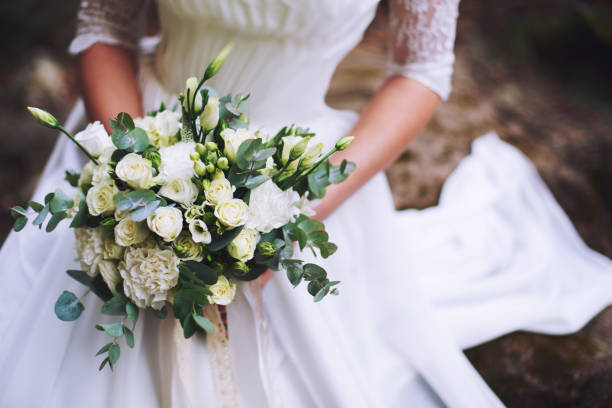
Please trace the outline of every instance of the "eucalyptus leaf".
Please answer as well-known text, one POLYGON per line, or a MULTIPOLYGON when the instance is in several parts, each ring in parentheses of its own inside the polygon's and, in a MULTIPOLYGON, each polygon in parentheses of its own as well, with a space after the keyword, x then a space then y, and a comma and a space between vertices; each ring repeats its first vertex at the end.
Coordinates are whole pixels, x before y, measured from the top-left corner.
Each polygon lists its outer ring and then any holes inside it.
POLYGON ((134 326, 135 326, 136 323, 139 315, 139 310, 132 302, 128 301, 125 305, 125 310, 128 317, 134 326))
POLYGON ((194 312, 193 314, 192 312, 192 317, 197 325, 199 326, 208 333, 212 334, 215 330, 215 328, 211 321, 208 318, 201 316, 194 312))
POLYGON ((183 332, 185 339, 189 338, 195 333, 196 329, 196 324, 193 318, 192 314, 188 314, 181 320, 181 324, 183 328, 183 332))
POLYGON ((67 291, 63 291, 63 292, 58 299, 55 304, 54 310, 56 315, 60 320, 65 321, 73 321, 77 319, 80 315, 84 309, 84 307, 75 294, 71 292, 67 291))
POLYGON ((14 231, 17 232, 21 231, 27 225, 28 219, 25 217, 19 217, 21 218, 17 218, 14 223, 13 228, 14 231))
POLYGON ((124 333, 123 326, 124 328, 123 324, 119 323, 115 323, 111 324, 98 324, 94 327, 97 327, 95 328, 101 331, 105 331, 106 333, 112 337, 116 338, 121 337, 124 333))
POLYGON ((200 262, 192 261, 183 262, 190 270, 194 272, 196 276, 206 284, 208 285, 212 285, 216 283, 218 278, 217 273, 209 266, 200 262))
POLYGON ((65 211, 61 211, 61 212, 54 213, 50 219, 46 227, 46 231, 49 232, 53 231, 56 228, 60 221, 61 221, 67 217, 67 213, 65 211))
POLYGON ((117 315, 122 316, 126 315, 126 305, 128 300, 125 296, 121 295, 117 295, 112 298, 104 303, 101 308, 101 313, 108 315, 117 315))
POLYGON ((290 282, 294 287, 298 285, 302 280, 304 274, 301 265, 297 264, 290 264, 285 266, 286 270, 287 277, 290 282))
POLYGON ((78 181, 80 177, 80 173, 69 172, 71 171, 66 170, 64 180, 68 182, 72 187, 77 187, 78 185, 78 181))
POLYGON ((256 175, 252 176, 245 180, 244 185, 244 187, 251 189, 253 189, 257 187, 267 181, 270 178, 268 176, 259 174, 260 175, 256 175))
POLYGON ((299 229, 303 230, 306 234, 309 234, 315 231, 325 231, 325 227, 323 223, 317 220, 308 218, 297 225, 299 229))
POLYGON ((93 278, 89 276, 86 272, 87 271, 79 270, 66 270, 67 274, 71 277, 84 285, 90 288, 93 278))
POLYGON ((321 288, 316 294, 314 297, 314 302, 318 302, 322 300, 328 292, 329 291, 325 288, 321 288))
POLYGON ((134 333, 128 328, 124 325, 125 340, 127 345, 131 348, 133 348, 135 344, 134 339, 134 333))
POLYGON ((308 263, 303 266, 304 274, 305 272, 305 277, 307 280, 311 280, 324 279, 327 275, 326 271, 321 267, 315 264, 311 263, 308 263))
POLYGON ((143 221, 150 215, 154 213, 157 208, 159 208, 162 203, 158 200, 148 203, 143 206, 135 210, 130 213, 130 218, 134 221, 139 222, 143 221))
POLYGON ((211 243, 207 245, 207 250, 214 252, 218 251, 226 247, 240 232, 243 228, 243 226, 240 226, 225 232, 225 233, 212 239, 211 243))
POLYGON ((56 189, 54 196, 51 200, 49 204, 51 213, 55 214, 70 209, 74 204, 73 200, 60 189, 56 189))
MULTIPOLYGON (((99 367, 99 371, 100 371, 105 367, 108 362, 109 364, 109 359, 107 356, 101 363, 99 367)), ((112 370, 112 365, 111 368, 112 370)))
POLYGON ((110 342, 109 342, 100 349, 99 350, 96 354, 96 356, 100 355, 107 352, 112 344, 114 343, 110 342))
POLYGON ((32 224, 35 225, 41 225, 45 220, 50 210, 49 205, 45 205, 44 207, 38 215, 33 221, 32 224))
POLYGON ((116 363, 118 360, 120 356, 120 348, 118 344, 114 343, 112 343, 108 351, 108 357, 110 361, 111 365, 116 363))
POLYGON ((78 209, 71 222, 70 227, 73 228, 77 228, 85 226, 87 221, 88 215, 88 210, 86 200, 82 199, 81 200, 78 205, 78 209))
POLYGON ((29 200, 28 205, 37 212, 41 212, 44 207, 44 205, 39 203, 35 201, 30 201, 29 200))

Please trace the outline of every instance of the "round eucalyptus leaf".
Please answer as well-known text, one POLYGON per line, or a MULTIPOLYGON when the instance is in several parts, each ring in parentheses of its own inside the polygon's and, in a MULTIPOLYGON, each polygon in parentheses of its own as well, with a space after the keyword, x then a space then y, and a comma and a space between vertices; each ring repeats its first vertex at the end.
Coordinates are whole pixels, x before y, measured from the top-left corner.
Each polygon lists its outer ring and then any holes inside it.
POLYGON ((68 291, 64 291, 60 296, 56 302, 54 310, 56 315, 60 320, 65 321, 73 321, 77 319, 80 315, 84 309, 84 307, 78 299, 76 295, 68 291))

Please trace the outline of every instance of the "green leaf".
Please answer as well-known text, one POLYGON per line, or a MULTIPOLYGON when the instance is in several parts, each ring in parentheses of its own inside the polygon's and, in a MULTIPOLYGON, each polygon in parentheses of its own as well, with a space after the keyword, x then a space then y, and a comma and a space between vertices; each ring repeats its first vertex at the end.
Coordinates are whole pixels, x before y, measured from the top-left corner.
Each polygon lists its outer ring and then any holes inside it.
POLYGON ((338 248, 336 244, 329 242, 324 242, 322 243, 317 245, 320 251, 323 258, 326 258, 330 256, 337 251, 338 248))
POLYGON ((162 204, 160 200, 157 200, 149 203, 142 207, 135 210, 130 213, 130 217, 133 221, 137 222, 144 221, 149 215, 153 214, 158 207, 162 204))
POLYGON ((109 361, 109 359, 107 356, 102 362, 99 367, 99 371, 101 371, 109 361))
POLYGON ((35 201, 30 201, 29 200, 28 205, 37 212, 41 212, 44 207, 44 205, 39 203, 35 201))
POLYGON ((79 203, 77 212, 73 218, 70 225, 71 228, 77 228, 85 226, 87 222, 88 216, 88 210, 86 200, 82 199, 79 203))
POLYGON ((66 270, 67 274, 71 277, 84 285, 88 287, 90 287, 93 279, 85 272, 87 271, 79 270, 66 270))
POLYGON ((100 274, 99 274, 93 278, 89 287, 92 292, 97 296, 104 301, 110 300, 113 296, 112 292, 110 290, 100 274))
POLYGON ((44 222, 46 218, 49 213, 50 207, 49 209, 49 205, 45 205, 45 206, 34 220, 32 223, 34 225, 40 225, 44 222))
POLYGON ((134 326, 135 326, 136 323, 139 315, 139 309, 132 303, 128 301, 125 305, 125 310, 128 317, 134 326))
POLYGON ((180 289, 175 296, 175 301, 177 296, 182 300, 183 299, 188 303, 190 308, 193 303, 201 305, 205 305, 208 304, 207 295, 202 291, 194 288, 192 289, 180 289))
POLYGON ((214 252, 218 251, 224 248, 239 234, 243 227, 244 226, 240 226, 226 232, 219 236, 213 238, 211 243, 207 245, 207 250, 214 252))
POLYGON ((251 166, 251 162, 254 161, 254 155, 257 151, 262 145, 262 141, 259 137, 254 139, 248 139, 241 143, 237 151, 236 156, 236 163, 239 168, 245 170, 249 169, 251 166))
POLYGON ((114 120, 111 120, 111 127, 112 129, 119 128, 127 130, 131 130, 134 129, 135 125, 133 121, 133 120, 129 114, 125 112, 120 112, 114 120))
POLYGON ((121 337, 124 333, 123 326, 124 328, 123 324, 119 323, 116 323, 112 324, 98 324, 95 326, 97 330, 104 331, 109 335, 115 338, 121 337))
POLYGON ((131 348, 133 348, 135 344, 134 339, 134 335, 132 331, 124 325, 125 339, 127 345, 131 348))
POLYGON ((181 324, 183 328, 185 339, 189 338, 195 333, 196 329, 196 325, 194 320, 192 314, 188 314, 181 320, 181 324))
POLYGON ((189 261, 183 262, 191 271, 195 273, 195 275, 207 285, 212 285, 216 283, 218 278, 217 273, 209 266, 200 262, 193 261, 189 261))
POLYGON ((62 212, 57 212, 53 214, 48 223, 46 227, 46 231, 49 232, 53 231, 56 228, 60 221, 61 221, 67 217, 67 213, 64 211, 60 211, 62 212))
POLYGON ((161 205, 161 201, 157 197, 153 191, 149 190, 136 190, 127 194, 119 193, 115 195, 114 200, 117 210, 124 211, 134 210, 131 214, 132 220, 139 222, 147 218, 147 216, 151 214, 161 205))
POLYGON ((321 288, 316 294, 314 297, 314 302, 318 302, 322 300, 328 292, 329 291, 325 288, 321 288))
POLYGON ((112 344, 114 343, 110 342, 109 342, 100 349, 96 354, 96 356, 100 355, 107 352, 112 344))
POLYGON ((316 264, 308 263, 303 266, 303 267, 305 275, 305 279, 310 280, 308 281, 322 279, 326 278, 327 275, 326 270, 316 264))
POLYGON ((152 314, 158 318, 163 320, 164 319, 167 317, 167 310, 166 306, 163 306, 160 310, 152 309, 151 310, 152 314))
POLYGON ((300 264, 295 264, 285 264, 286 273, 289 281, 295 288, 301 282, 304 275, 302 267, 300 264))
POLYGON ((298 224, 298 228, 302 229, 306 234, 309 234, 315 231, 325 231, 325 228, 323 223, 317 220, 308 218, 298 224))
POLYGON ((149 143, 148 137, 145 131, 142 129, 134 127, 134 123, 131 117, 125 113, 120 113, 115 120, 111 120, 111 126, 113 130, 111 137, 113 143, 117 148, 131 152, 142 152, 148 147, 149 143))
POLYGON ((60 189, 56 189, 53 199, 51 199, 50 204, 50 210, 52 214, 54 214, 65 211, 71 208, 74 204, 73 200, 68 196, 60 189))
POLYGON ((120 356, 120 348, 118 344, 114 343, 112 343, 108 351, 108 357, 110 361, 111 364, 115 364, 118 360, 120 356))
POLYGON ((329 182, 335 184, 342 183, 355 168, 355 164, 351 162, 347 162, 344 166, 334 166, 330 167, 329 174, 329 182), (342 167, 344 167, 344 171, 342 171, 342 167))
POLYGON ((270 157, 276 153, 277 149, 275 147, 271 148, 266 148, 256 151, 252 158, 252 160, 257 162, 262 161, 266 161, 268 157, 270 157))
POLYGON ((73 187, 77 187, 78 185, 78 181, 80 177, 80 173, 69 172, 71 171, 66 170, 65 172, 65 176, 64 180, 65 180, 73 187))
POLYGON ((57 300, 55 304, 54 310, 56 315, 60 320, 65 321, 73 321, 77 319, 80 315, 84 309, 84 307, 77 297, 73 293, 68 291, 64 291, 57 300))
POLYGON ((244 187, 251 189, 253 189, 257 187, 267 181, 269 178, 268 176, 259 174, 260 175, 252 175, 248 178, 244 184, 244 187))
POLYGON ((323 285, 317 280, 309 282, 307 289, 309 294, 313 295, 311 296, 316 296, 320 289, 323 285))
POLYGON ((101 308, 101 313, 108 315, 115 315, 124 316, 126 313, 126 304, 128 303, 128 299, 122 295, 117 295, 112 298, 104 303, 101 308))
POLYGON ((307 176, 308 182, 308 186, 311 193, 309 196, 310 199, 321 198, 325 195, 325 189, 329 184, 329 179, 328 175, 329 165, 326 161, 320 166, 307 176))
POLYGON ((197 325, 199 326, 208 333, 212 334, 215 330, 214 326, 210 321, 208 318, 201 316, 194 312, 193 314, 192 312, 192 317, 197 325))
POLYGON ((17 232, 21 231, 27 224, 28 220, 28 218, 24 217, 19 217, 21 218, 17 218, 14 223, 13 228, 14 231, 17 232))

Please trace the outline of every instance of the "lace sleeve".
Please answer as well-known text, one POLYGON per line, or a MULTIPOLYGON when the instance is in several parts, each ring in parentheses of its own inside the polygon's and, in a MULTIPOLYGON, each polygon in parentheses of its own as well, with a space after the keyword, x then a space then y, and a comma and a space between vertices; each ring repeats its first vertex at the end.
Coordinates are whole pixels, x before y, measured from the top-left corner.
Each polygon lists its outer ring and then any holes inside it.
POLYGON ((451 89, 451 78, 454 59, 453 47, 454 43, 459 0, 390 0, 390 50, 389 75, 400 75, 412 78, 420 82, 434 91, 443 99, 447 99, 451 89))
POLYGON ((114 45, 119 45, 129 49, 137 49, 144 22, 147 7, 149 0, 82 0, 77 16, 77 22, 76 35, 70 45, 69 50, 70 54, 78 54, 98 42, 114 45))

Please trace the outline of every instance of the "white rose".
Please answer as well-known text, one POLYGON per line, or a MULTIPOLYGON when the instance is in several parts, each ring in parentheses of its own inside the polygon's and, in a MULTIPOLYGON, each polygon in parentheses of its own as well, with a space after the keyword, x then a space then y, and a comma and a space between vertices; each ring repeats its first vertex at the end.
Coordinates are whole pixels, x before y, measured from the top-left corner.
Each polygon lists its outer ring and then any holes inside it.
POLYGON ((189 179, 175 179, 160 188, 159 194, 185 206, 191 205, 196 199, 198 195, 198 187, 189 179))
POLYGON ((179 235, 179 237, 174 241, 174 245, 180 258, 183 260, 187 260, 202 261, 203 257, 204 258, 202 245, 194 241, 191 236, 190 232, 184 232, 179 235))
POLYGON ((122 247, 126 247, 143 242, 149 236, 149 232, 144 222, 138 222, 134 221, 129 217, 124 217, 115 225, 114 230, 115 240, 116 244, 122 247))
POLYGON ((95 166, 91 182, 93 185, 102 184, 109 184, 114 183, 109 173, 112 169, 110 165, 105 163, 101 163, 97 166, 95 166))
POLYGON ((104 128, 104 126, 98 121, 88 124, 86 128, 82 131, 77 133, 74 137, 92 156, 97 157, 101 155, 107 147, 111 147, 113 145, 111 139, 104 128))
POLYGON ((87 273, 88 275, 93 277, 98 274, 99 264, 103 259, 104 249, 102 233, 101 228, 75 228, 75 246, 78 257, 82 267, 87 273))
POLYGON ((159 167, 159 175, 154 179, 160 184, 164 184, 175 179, 191 179, 195 174, 193 167, 193 162, 190 158, 190 154, 195 150, 195 142, 182 142, 171 146, 161 148, 159 151, 161 159, 161 163, 159 167))
POLYGON ((114 259, 117 260, 122 258, 123 252, 123 247, 119 246, 115 241, 114 234, 107 232, 103 234, 103 258, 106 260, 114 259))
POLYGON ((299 143, 304 138, 297 136, 287 136, 282 138, 282 143, 281 162, 284 164, 288 162, 290 158, 290 154, 293 147, 299 143))
POLYGON ((237 152, 241 144, 245 141, 249 139, 255 139, 257 136, 252 132, 246 129, 242 128, 235 130, 228 128, 222 131, 221 134, 222 138, 224 139, 225 145, 224 153, 230 162, 235 163, 236 159, 237 152))
POLYGON ((208 287, 208 288, 213 294, 207 298, 211 304, 226 305, 230 304, 233 300, 235 296, 236 290, 236 285, 230 282, 227 277, 221 275, 215 284, 208 287))
POLYGON ((219 101, 217 98, 210 96, 204 109, 200 117, 200 123, 201 127, 208 131, 215 128, 217 126, 219 119, 219 101))
POLYGON ((88 161, 86 165, 83 168, 79 177, 78 184, 79 188, 86 184, 91 184, 93 179, 94 172, 96 168, 96 166, 92 161, 88 161))
POLYGON ((230 243, 227 247, 228 254, 239 261, 245 262, 253 258, 255 250, 260 238, 260 234, 256 230, 248 228, 244 228, 230 243))
POLYGON ((114 197, 118 192, 118 190, 114 183, 109 183, 107 184, 99 184, 92 187, 87 191, 86 200, 90 215, 97 216, 113 212, 115 209, 114 197))
POLYGON ((233 198, 233 192, 235 188, 232 186, 230 182, 226 179, 222 173, 219 173, 211 182, 209 187, 206 189, 205 194, 206 200, 211 204, 215 206, 219 203, 225 201, 229 200, 233 198))
POLYGON ((115 169, 116 176, 125 182, 134 189, 146 189, 152 186, 152 165, 151 161, 142 157, 136 153, 129 153, 120 160, 115 169))
POLYGON ((181 211, 177 208, 173 207, 160 207, 155 210, 155 212, 147 217, 147 224, 150 230, 154 232, 167 242, 171 242, 179 235, 182 230, 183 224, 183 219, 181 211))
POLYGON ((100 274, 113 295, 117 295, 116 288, 121 279, 121 277, 114 262, 106 260, 100 262, 99 267, 100 274))
POLYGON ((292 218, 298 211, 294 204, 299 202, 299 194, 291 189, 283 191, 270 179, 259 186, 251 190, 249 202, 247 227, 252 228, 264 233, 269 232, 274 229, 279 228, 290 222, 292 218))
POLYGON ((212 237, 205 222, 201 220, 197 219, 189 223, 189 230, 191 233, 192 238, 194 242, 207 244, 211 242, 212 237))
POLYGON ((129 248, 126 252, 124 259, 118 266, 119 273, 124 280, 123 287, 125 293, 139 308, 151 307, 157 310, 161 309, 168 298, 170 292, 178 283, 179 272, 178 268, 179 259, 171 249, 147 248, 129 248))
POLYGON ((154 125, 157 145, 158 147, 167 146, 171 143, 172 140, 179 130, 179 123, 180 113, 171 111, 162 111, 155 116, 154 125))
POLYGON ((220 223, 231 229, 244 224, 247 222, 248 212, 248 208, 244 201, 237 199, 230 199, 230 200, 219 203, 215 208, 214 214, 220 223))

